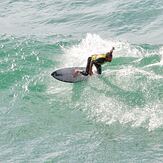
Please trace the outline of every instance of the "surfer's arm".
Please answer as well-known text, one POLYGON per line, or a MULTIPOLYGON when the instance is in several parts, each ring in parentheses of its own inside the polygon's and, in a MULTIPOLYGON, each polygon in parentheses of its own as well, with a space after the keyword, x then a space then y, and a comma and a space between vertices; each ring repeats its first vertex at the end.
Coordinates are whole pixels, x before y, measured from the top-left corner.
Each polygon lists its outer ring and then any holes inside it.
POLYGON ((113 46, 112 49, 110 51, 111 55, 113 53, 113 49, 114 51, 115 49, 113 46))
POLYGON ((106 60, 107 62, 111 62, 112 60, 112 54, 114 49, 115 51, 115 48, 113 46, 111 50, 109 50, 111 51, 105 54, 107 55, 106 60))

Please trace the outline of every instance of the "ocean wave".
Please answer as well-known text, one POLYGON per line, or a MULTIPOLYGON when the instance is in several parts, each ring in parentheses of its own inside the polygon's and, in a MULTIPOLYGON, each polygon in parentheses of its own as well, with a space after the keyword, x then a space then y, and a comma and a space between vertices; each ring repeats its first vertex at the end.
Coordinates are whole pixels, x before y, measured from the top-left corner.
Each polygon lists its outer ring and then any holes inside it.
POLYGON ((99 122, 102 122, 108 124, 116 123, 125 124, 130 124, 131 127, 142 127, 146 128, 150 131, 159 128, 163 126, 163 122, 162 119, 163 115, 162 104, 162 100, 163 95, 162 90, 163 77, 161 69, 162 65, 162 46, 158 46, 148 45, 148 48, 144 48, 144 46, 131 44, 127 42, 122 42, 114 40, 106 40, 102 39, 99 35, 95 34, 87 34, 86 38, 82 40, 79 44, 66 48, 63 47, 64 54, 63 55, 65 62, 62 66, 64 67, 75 66, 79 65, 84 66, 86 63, 87 57, 92 54, 103 53, 109 51, 113 45, 115 50, 112 63, 103 66, 104 71, 102 77, 99 78, 95 77, 89 80, 87 84, 82 92, 85 92, 81 96, 78 106, 88 113, 88 117, 95 119, 99 122), (160 72, 153 71, 154 65, 160 66, 160 72))

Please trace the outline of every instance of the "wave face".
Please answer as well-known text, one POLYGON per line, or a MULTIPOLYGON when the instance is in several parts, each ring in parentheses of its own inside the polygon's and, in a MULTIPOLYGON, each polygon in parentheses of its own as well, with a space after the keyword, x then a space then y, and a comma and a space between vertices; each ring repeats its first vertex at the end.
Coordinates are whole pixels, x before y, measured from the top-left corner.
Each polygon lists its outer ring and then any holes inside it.
POLYGON ((114 61, 103 66, 103 73, 101 77, 96 76, 91 78, 83 88, 81 92, 75 92, 75 93, 80 93, 80 100, 77 99, 77 104, 87 112, 89 117, 90 117, 106 124, 111 124, 117 122, 121 124, 129 124, 133 127, 142 127, 151 130, 161 127, 163 124, 162 118, 163 119, 162 105, 163 95, 162 89, 163 85, 163 73, 162 69, 163 61, 163 51, 162 46, 142 45, 132 45, 128 43, 117 41, 104 40, 97 35, 88 34, 79 44, 66 49, 66 48, 63 49, 65 53, 64 57, 67 62, 62 66, 64 67, 81 65, 84 66, 87 57, 92 54, 107 52, 107 50, 113 46, 117 47, 114 56, 114 61))
POLYGON ((130 0, 125 1, 109 1, 103 0, 99 2, 95 0, 83 1, 70 0, 58 1, 47 0, 46 2, 36 1, 28 1, 8 0, 0 3, 1 8, 0 17, 0 113, 0 162, 119 162, 163 162, 163 146, 162 139, 163 135, 162 131, 163 127, 163 72, 162 17, 162 11, 163 2, 156 0, 155 2, 138 0, 134 2, 130 0), (95 75, 91 77, 86 81, 74 84, 63 83, 54 79, 49 75, 58 68, 76 66, 85 66, 87 58, 93 54, 104 53, 110 50, 112 46, 116 47, 113 56, 113 61, 102 66, 102 76, 95 75))

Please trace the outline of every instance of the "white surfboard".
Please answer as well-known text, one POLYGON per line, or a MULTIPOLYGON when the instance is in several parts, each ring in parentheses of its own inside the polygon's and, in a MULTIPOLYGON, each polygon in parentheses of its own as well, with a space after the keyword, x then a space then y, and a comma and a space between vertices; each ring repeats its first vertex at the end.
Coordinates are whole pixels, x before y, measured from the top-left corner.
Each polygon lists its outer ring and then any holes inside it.
POLYGON ((83 71, 85 71, 85 67, 72 67, 68 68, 65 68, 59 69, 55 71, 51 74, 55 79, 65 82, 73 83, 82 81, 88 79, 89 76, 85 76, 80 73, 76 73, 78 74, 74 73, 78 70, 83 71))

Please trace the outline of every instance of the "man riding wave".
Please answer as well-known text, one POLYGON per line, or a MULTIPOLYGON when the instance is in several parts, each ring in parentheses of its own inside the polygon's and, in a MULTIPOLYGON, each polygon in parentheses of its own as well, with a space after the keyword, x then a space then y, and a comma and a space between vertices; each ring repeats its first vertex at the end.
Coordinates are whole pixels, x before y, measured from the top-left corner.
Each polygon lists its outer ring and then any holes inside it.
POLYGON ((113 54, 113 50, 116 48, 112 47, 112 49, 108 52, 104 54, 96 54, 89 57, 88 56, 86 69, 85 71, 81 71, 79 70, 75 71, 75 76, 79 73, 80 73, 85 76, 90 75, 94 74, 93 73, 92 69, 93 65, 96 67, 98 75, 99 74, 103 73, 102 72, 102 68, 101 65, 107 62, 111 62, 113 57, 112 54, 113 54))

